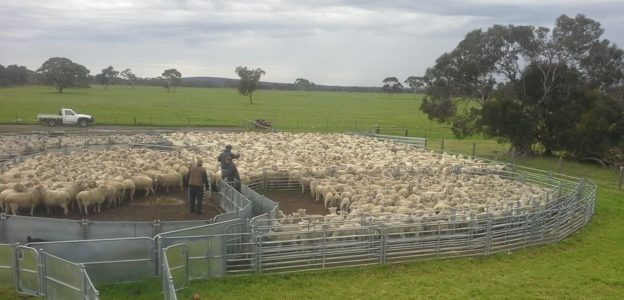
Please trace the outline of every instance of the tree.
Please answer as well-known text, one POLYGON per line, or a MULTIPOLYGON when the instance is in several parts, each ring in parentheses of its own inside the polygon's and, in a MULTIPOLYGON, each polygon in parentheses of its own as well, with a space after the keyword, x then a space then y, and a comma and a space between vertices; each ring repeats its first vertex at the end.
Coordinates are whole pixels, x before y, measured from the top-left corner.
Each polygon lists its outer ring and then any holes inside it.
POLYGON ((24 66, 10 65, 5 68, 4 66, 0 65, 0 87, 14 86, 19 85, 32 84, 37 82, 36 73, 28 69, 24 66))
POLYGON ((423 77, 415 76, 409 76, 404 82, 416 93, 421 91, 421 90, 424 86, 424 81, 423 77))
POLYGON ((616 111, 622 111, 622 97, 624 90, 624 52, 606 40, 599 40, 603 32, 598 23, 582 15, 571 18, 564 15, 558 18, 552 31, 545 27, 495 25, 485 30, 475 30, 467 34, 454 50, 439 57, 435 65, 427 70, 421 81, 426 93, 421 108, 432 119, 450 124, 454 134, 459 138, 478 132, 510 143, 516 153, 540 152, 546 154, 558 151, 580 158, 594 156, 589 149, 602 154, 613 146, 621 147, 623 135, 616 138, 620 129, 616 111), (603 139, 609 143, 598 143, 594 140, 579 136, 588 133, 594 136, 610 137, 603 139), (607 118, 604 107, 612 106, 612 111, 607 118), (590 130, 588 126, 595 126, 595 131, 590 130))
POLYGON ((100 77, 103 82, 101 83, 105 84, 105 89, 108 89, 109 84, 112 83, 119 74, 119 72, 115 70, 112 66, 110 66, 102 70, 101 77, 100 77))
POLYGON ((59 91, 61 94, 65 88, 78 87, 88 87, 89 78, 88 76, 90 72, 88 69, 81 65, 73 62, 66 58, 58 57, 54 57, 47 60, 37 71, 43 78, 46 83, 54 85, 59 91))
POLYGON ((165 82, 165 86, 164 87, 168 90, 166 91, 170 91, 170 88, 176 86, 179 82, 181 77, 181 73, 175 69, 166 69, 162 74, 163 79, 164 78, 165 82))
POLYGON ((314 89, 315 85, 315 83, 303 78, 297 78, 294 83, 294 85, 297 89, 309 91, 314 89))
POLYGON ((399 93, 403 90, 403 86, 396 77, 388 77, 383 80, 384 84, 382 88, 386 93, 390 94, 395 93, 399 93))
POLYGON ((246 67, 239 66, 234 70, 240 78, 238 88, 239 94, 245 96, 249 97, 250 104, 253 104, 253 94, 257 88, 260 78, 263 75, 267 73, 259 68, 253 69, 249 69, 246 67))
POLYGON ((134 88, 137 80, 137 76, 136 75, 132 73, 131 69, 124 69, 120 74, 120 76, 126 80, 131 84, 132 88, 133 90, 134 88))

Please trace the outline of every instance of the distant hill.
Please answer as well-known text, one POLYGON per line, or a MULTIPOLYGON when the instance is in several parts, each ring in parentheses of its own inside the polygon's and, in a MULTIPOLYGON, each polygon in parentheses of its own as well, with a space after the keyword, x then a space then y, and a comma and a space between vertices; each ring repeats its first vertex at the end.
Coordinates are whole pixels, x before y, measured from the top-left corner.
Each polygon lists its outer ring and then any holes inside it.
MULTIPOLYGON (((180 85, 190 87, 201 87, 224 88, 237 88, 239 79, 224 78, 220 77, 185 77, 181 79, 180 85)), ((315 85, 314 90, 327 91, 337 91, 360 92, 382 92, 381 87, 368 87, 346 86, 315 85)), ((297 90, 293 83, 280 83, 260 81, 259 85, 259 89, 282 90, 297 90)))

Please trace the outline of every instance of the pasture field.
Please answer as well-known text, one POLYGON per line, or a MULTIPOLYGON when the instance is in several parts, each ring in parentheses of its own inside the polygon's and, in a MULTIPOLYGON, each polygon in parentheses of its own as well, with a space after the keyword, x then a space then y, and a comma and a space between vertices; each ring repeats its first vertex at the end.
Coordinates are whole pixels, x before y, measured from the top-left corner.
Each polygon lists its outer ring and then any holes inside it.
POLYGON ((383 133, 404 135, 406 128, 409 136, 451 137, 450 131, 435 122, 429 121, 419 108, 423 96, 409 93, 390 95, 379 93, 318 92, 294 91, 258 90, 255 94, 253 104, 249 104, 248 98, 239 95, 236 89, 190 88, 179 87, 167 92, 164 88, 156 87, 137 86, 134 90, 127 86, 110 86, 107 90, 100 86, 83 89, 70 89, 59 95, 54 88, 47 86, 30 86, 0 89, 0 123, 35 123, 37 113, 55 113, 62 107, 66 107, 95 116, 97 124, 116 125, 132 125, 136 124, 162 126, 247 126, 249 120, 263 119, 272 121, 274 126, 281 130, 295 131, 299 130, 314 131, 357 131, 372 130, 374 125, 381 125, 383 133))
MULTIPOLYGON (((621 299, 624 294, 624 203, 624 192, 618 191, 613 172, 596 166, 565 161, 561 169, 563 173, 588 178, 599 185, 596 214, 586 227, 564 240, 554 244, 485 257, 424 261, 392 265, 279 275, 258 275, 234 277, 191 282, 191 286, 178 294, 178 299, 190 299, 193 293, 197 292, 205 299, 310 299, 538 299, 621 299)), ((162 299, 161 288, 158 280, 149 280, 144 282, 99 287, 103 299, 162 299)), ((554 170, 558 165, 557 158, 526 158, 512 162, 544 170, 554 170)))
MULTIPOLYGON (((618 190, 615 173, 597 166, 566 161, 560 167, 561 173, 590 179, 599 186, 596 212, 588 226, 559 243, 485 257, 423 261, 402 264, 279 275, 259 275, 232 277, 192 282, 189 288, 179 293, 179 299, 189 299, 196 291, 205 299, 476 299, 622 299, 624 292, 624 193, 618 190)), ((143 125, 152 117, 152 124, 175 126, 192 126, 242 126, 245 120, 269 119, 280 129, 325 131, 369 130, 375 124, 408 128, 410 136, 423 136, 424 130, 430 128, 428 148, 437 152, 441 147, 441 138, 451 136, 447 129, 436 129, 419 110, 421 97, 408 94, 389 96, 384 94, 278 91, 258 91, 252 106, 234 90, 222 89, 180 88, 168 93, 160 87, 137 87, 134 91, 126 87, 111 86, 108 91, 96 86, 90 89, 68 90, 68 94, 58 95, 51 87, 29 87, 0 89, 0 123, 14 123, 17 115, 25 122, 32 121, 37 113, 53 112, 64 106, 95 115, 98 124, 133 124, 134 116, 143 125)), ((472 142, 477 142, 477 155, 555 172, 559 168, 557 158, 540 157, 511 160, 505 154, 505 146, 478 137, 473 141, 445 141, 444 148, 448 151, 472 154, 472 142)), ((162 299, 162 287, 157 279, 135 283, 98 286, 102 299, 162 299)), ((0 289, 0 299, 19 299, 14 289, 0 289)))

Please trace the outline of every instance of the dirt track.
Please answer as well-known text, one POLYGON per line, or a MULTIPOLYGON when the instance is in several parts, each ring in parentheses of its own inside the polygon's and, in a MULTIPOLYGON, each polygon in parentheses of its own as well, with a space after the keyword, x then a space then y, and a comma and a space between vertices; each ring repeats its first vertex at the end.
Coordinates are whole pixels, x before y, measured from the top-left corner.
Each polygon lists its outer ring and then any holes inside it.
POLYGON ((132 133, 153 132, 154 130, 163 131, 212 131, 235 132, 245 131, 247 128, 233 127, 177 127, 155 126, 124 126, 94 125, 84 128, 72 125, 64 125, 52 127, 43 124, 29 125, 14 125, 0 124, 0 133, 21 133, 44 132, 61 132, 73 134, 88 135, 92 135, 118 133, 132 133))

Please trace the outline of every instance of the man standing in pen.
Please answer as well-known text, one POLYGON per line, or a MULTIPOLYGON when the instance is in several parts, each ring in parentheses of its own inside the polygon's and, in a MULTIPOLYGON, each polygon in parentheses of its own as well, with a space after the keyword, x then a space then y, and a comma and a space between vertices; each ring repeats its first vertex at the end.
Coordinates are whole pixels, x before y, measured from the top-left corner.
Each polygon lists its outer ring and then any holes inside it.
POLYGON ((225 159, 227 157, 231 159, 236 159, 240 158, 240 154, 234 153, 232 151, 232 145, 227 144, 223 151, 218 157, 218 161, 220 164, 221 170, 222 170, 226 168, 226 164, 225 159))
POLYGON ((207 173, 205 169, 202 165, 203 163, 201 159, 197 159, 196 166, 193 166, 189 171, 187 180, 188 184, 189 201, 190 207, 190 212, 193 213, 202 214, 202 204, 204 192, 204 188, 208 188, 210 185, 207 173))

